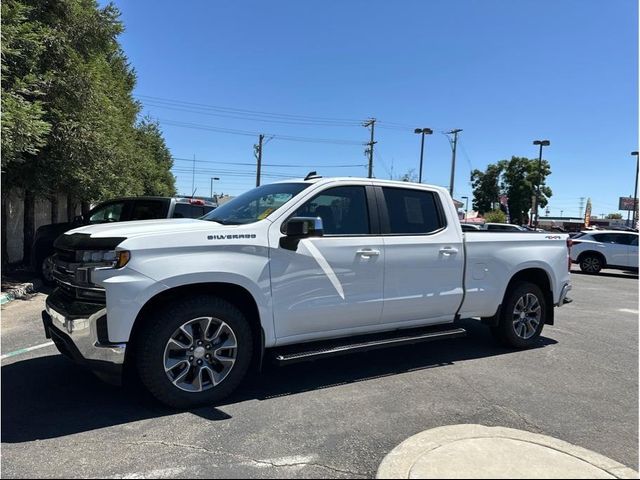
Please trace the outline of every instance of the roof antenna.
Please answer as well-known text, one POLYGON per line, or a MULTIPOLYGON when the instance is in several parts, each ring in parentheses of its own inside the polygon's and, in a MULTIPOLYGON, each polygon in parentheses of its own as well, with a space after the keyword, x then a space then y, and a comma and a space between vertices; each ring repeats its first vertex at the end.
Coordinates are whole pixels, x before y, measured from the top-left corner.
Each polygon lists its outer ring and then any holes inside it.
POLYGON ((318 172, 314 171, 310 171, 304 179, 305 181, 308 180, 319 178, 321 178, 321 176, 316 173, 318 172))

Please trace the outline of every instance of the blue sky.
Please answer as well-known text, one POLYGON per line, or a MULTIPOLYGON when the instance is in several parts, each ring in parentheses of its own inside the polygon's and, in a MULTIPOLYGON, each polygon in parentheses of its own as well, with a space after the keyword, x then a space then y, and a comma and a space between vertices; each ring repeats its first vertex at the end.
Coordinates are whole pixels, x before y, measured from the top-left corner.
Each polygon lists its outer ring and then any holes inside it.
MULTIPOLYGON (((373 116, 380 121, 376 134, 375 176, 388 178, 418 168, 420 139, 411 129, 430 126, 435 134, 427 138, 423 178, 429 183, 449 186, 451 149, 442 131, 461 127, 454 196, 471 196, 469 171, 514 155, 538 157, 532 141, 540 137, 552 141, 543 156, 552 164, 550 214, 579 215, 580 197, 591 197, 595 215, 617 211, 618 196, 633 194, 635 158, 629 154, 638 144, 638 10, 634 0, 529 0, 329 1, 325 2, 281 1, 117 1, 126 29, 120 40, 139 77, 136 90, 147 114, 160 120, 167 143, 176 159, 175 169, 179 193, 192 192, 191 158, 197 158, 196 194, 209 195, 210 176, 220 176, 214 190, 236 195, 255 185, 253 146, 258 137, 176 126, 175 122, 275 135, 264 147, 265 182, 282 175, 302 175, 313 169, 324 175, 366 175, 364 149, 361 145, 295 142, 278 136, 368 141, 369 131, 356 122, 373 116), (301 125, 298 116, 292 124, 257 120, 243 112, 202 109, 200 105, 313 117, 312 125, 301 125), (191 105, 162 103, 149 97, 199 104, 191 105), (317 118, 348 119, 340 126, 317 118)), ((270 120, 284 117, 261 116, 270 120)))

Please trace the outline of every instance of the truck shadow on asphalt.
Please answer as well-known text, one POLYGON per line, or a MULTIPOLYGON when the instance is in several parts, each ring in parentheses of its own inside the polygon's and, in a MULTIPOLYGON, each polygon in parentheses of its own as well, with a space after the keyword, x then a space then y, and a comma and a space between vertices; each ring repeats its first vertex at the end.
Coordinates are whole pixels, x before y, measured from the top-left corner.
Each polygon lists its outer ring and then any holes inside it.
MULTIPOLYGON (((148 419, 174 415, 181 412, 162 406, 138 389, 112 387, 102 382, 92 374, 76 366, 59 354, 16 362, 2 367, 2 416, 1 420, 2 442, 17 443, 54 438, 148 419)), ((374 351, 279 368, 267 364, 262 373, 249 376, 242 386, 230 397, 215 406, 220 407, 248 400, 263 400, 384 377, 424 369, 444 367, 460 361, 519 353, 496 344, 487 328, 474 321, 463 321, 462 326, 470 332, 466 338, 374 351)), ((224 421, 232 418, 217 407, 212 406, 190 411, 195 415, 213 421, 224 421)), ((554 339, 540 337, 536 349, 557 343, 554 339)))

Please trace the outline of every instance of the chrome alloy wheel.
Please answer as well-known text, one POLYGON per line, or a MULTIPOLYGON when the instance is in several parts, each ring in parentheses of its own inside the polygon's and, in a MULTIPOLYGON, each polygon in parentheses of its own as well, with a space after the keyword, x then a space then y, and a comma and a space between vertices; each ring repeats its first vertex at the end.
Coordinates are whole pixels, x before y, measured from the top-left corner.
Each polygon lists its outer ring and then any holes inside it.
POLYGON ((198 317, 185 323, 174 332, 167 343, 164 353, 164 366, 165 372, 172 384, 183 391, 192 392, 201 392, 211 389, 219 384, 228 376, 236 361, 237 351, 237 342, 235 334, 229 325, 219 319, 212 317, 198 317))
POLYGON ((541 321, 542 315, 542 311, 540 302, 536 295, 528 293, 518 299, 514 307, 513 316, 513 324, 516 335, 521 338, 527 340, 534 336, 541 321))

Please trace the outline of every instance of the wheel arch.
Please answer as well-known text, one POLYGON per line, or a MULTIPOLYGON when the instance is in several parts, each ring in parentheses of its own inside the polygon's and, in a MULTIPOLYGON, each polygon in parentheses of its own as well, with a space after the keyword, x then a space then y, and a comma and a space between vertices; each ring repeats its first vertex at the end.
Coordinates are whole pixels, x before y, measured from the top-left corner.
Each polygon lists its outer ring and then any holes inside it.
POLYGON ((249 323, 251 329, 254 345, 254 352, 259 353, 252 359, 253 367, 259 370, 261 368, 265 349, 265 334, 261 323, 260 314, 256 300, 246 288, 237 284, 222 282, 204 282, 177 286, 158 293, 147 301, 138 313, 132 327, 125 359, 125 369, 132 370, 127 367, 135 364, 135 345, 146 318, 165 305, 177 299, 181 299, 191 296, 209 295, 221 298, 231 303, 241 311, 249 323))
POLYGON ((521 270, 513 274, 504 292, 500 306, 494 316, 482 319, 483 323, 492 326, 497 326, 500 320, 502 307, 508 294, 513 288, 517 284, 521 282, 529 282, 538 286, 542 291, 545 297, 546 311, 545 320, 545 324, 554 325, 554 305, 552 283, 550 276, 545 269, 538 267, 529 267, 521 270))
POLYGON ((606 257, 603 253, 598 251, 592 250, 585 250, 579 254, 576 260, 578 264, 580 264, 583 258, 588 255, 595 256, 599 257, 601 259, 602 263, 602 268, 605 268, 607 264, 606 257))

